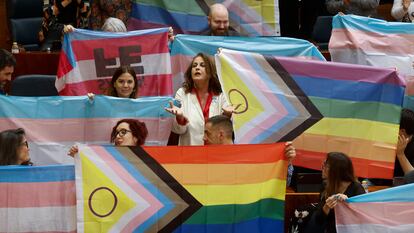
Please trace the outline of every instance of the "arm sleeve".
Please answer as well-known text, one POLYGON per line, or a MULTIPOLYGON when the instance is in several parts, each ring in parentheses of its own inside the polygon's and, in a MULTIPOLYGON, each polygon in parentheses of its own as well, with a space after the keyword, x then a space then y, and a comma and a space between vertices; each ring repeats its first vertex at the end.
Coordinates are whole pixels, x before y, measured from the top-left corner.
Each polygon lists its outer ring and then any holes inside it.
MULTIPOLYGON (((177 121, 175 116, 174 119, 172 127, 172 131, 177 134, 184 134, 187 130, 189 122, 188 121, 186 125, 179 125, 177 121)), ((181 104, 181 109, 185 108, 184 107, 183 98, 184 100, 185 92, 182 90, 184 89, 179 89, 176 94, 175 99, 179 101, 181 104)), ((185 114, 187 113, 183 112, 185 117, 189 118, 185 114)))

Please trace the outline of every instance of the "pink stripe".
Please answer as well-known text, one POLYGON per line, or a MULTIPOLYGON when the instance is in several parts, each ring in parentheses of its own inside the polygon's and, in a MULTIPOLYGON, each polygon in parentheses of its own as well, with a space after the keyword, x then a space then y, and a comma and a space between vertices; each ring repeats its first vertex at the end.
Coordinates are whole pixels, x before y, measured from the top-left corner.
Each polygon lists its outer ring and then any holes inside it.
POLYGON ((276 58, 286 70, 292 75, 298 75, 329 79, 342 80, 373 83, 387 83, 401 86, 405 84, 401 77, 398 76, 395 69, 375 68, 377 67, 366 66, 351 64, 331 62, 310 60, 303 60, 294 58, 278 57, 276 58))
POLYGON ((413 224, 414 208, 414 202, 373 202, 369 203, 346 203, 338 205, 335 209, 336 221, 337 225, 365 224, 375 224, 389 226, 397 226, 407 224, 413 224))
POLYGON ((47 182, 25 183, 0 183, 0 208, 14 208, 37 207, 66 206, 76 206, 75 181, 63 181, 61 182, 47 182))
POLYGON ((71 42, 73 52, 76 54, 76 60, 94 60, 94 49, 104 49, 104 54, 105 58, 116 57, 120 57, 119 50, 120 47, 133 46, 140 46, 141 51, 136 54, 135 53, 129 54, 132 55, 157 54, 162 53, 168 53, 168 47, 167 43, 168 39, 168 35, 166 31, 165 33, 154 34, 138 36, 131 36, 120 38, 107 38, 103 39, 81 40, 75 40, 71 42))
POLYGON ((179 73, 185 73, 186 70, 191 62, 193 57, 181 54, 177 54, 172 56, 171 57, 171 63, 172 73, 174 76, 179 73))
MULTIPOLYGON (((110 118, 60 119, 27 119, 5 118, 0 118, 0 131, 12 128, 20 127, 25 129, 29 141, 34 142, 97 142, 107 141, 109 144, 112 128, 117 122, 124 118, 110 118)), ((148 131, 148 136, 146 141, 167 141, 170 133, 172 119, 168 118, 138 118, 146 124, 148 131)))
POLYGON ((77 233, 76 229, 75 231, 45 231, 41 230, 43 231, 32 231, 28 232, 24 231, 25 232, 18 232, 21 233, 41 233, 39 232, 44 233, 77 233))
POLYGON ((102 158, 121 179, 125 182, 140 196, 148 202, 149 202, 150 206, 131 220, 121 232, 132 232, 137 226, 141 224, 163 207, 163 204, 156 199, 142 184, 135 180, 135 178, 121 166, 117 160, 102 147, 96 146, 90 146, 90 148, 102 158))
POLYGON ((58 68, 57 73, 57 77, 60 78, 66 74, 66 73, 70 72, 73 68, 68 59, 67 55, 63 49, 62 49, 60 53, 58 68))
MULTIPOLYGON (((256 127, 255 127, 244 136, 240 139, 240 143, 247 143, 252 142, 254 138, 258 135, 263 132, 263 129, 266 129, 287 115, 287 111, 283 105, 276 96, 272 95, 273 91, 269 89, 260 76, 258 76, 256 72, 251 72, 250 77, 255 84, 272 105, 275 109, 279 110, 277 114, 271 114, 256 127)), ((254 70, 250 63, 244 59, 244 55, 240 55, 234 54, 233 60, 236 60, 243 67, 249 70, 254 70)))
MULTIPOLYGON (((165 74, 163 75, 147 75, 143 76, 143 81, 142 85, 138 88, 138 97, 149 96, 173 96, 172 85, 172 74, 165 74)), ((106 78, 102 78, 97 80, 91 80, 85 81, 78 83, 66 83, 63 89, 58 93, 62 96, 76 96, 85 95, 88 93, 102 94, 106 94, 111 82, 111 77, 106 78)))
POLYGON ((347 28, 349 29, 333 29, 331 37, 329 44, 329 49, 333 48, 338 49, 342 48, 361 49, 367 52, 381 52, 396 55, 407 56, 407 54, 414 54, 414 47, 409 45, 414 41, 414 35, 410 34, 387 34, 387 35, 365 31, 363 31, 347 28))

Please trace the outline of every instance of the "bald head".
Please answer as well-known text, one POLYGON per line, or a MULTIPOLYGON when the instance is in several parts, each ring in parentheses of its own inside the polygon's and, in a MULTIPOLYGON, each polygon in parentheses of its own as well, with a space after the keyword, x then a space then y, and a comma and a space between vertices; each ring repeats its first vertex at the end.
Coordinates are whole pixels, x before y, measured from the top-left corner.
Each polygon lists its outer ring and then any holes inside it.
POLYGON ((217 3, 210 6, 210 10, 208 18, 208 22, 211 30, 211 34, 215 36, 225 36, 228 34, 229 22, 229 17, 227 8, 222 4, 218 3, 217 3))

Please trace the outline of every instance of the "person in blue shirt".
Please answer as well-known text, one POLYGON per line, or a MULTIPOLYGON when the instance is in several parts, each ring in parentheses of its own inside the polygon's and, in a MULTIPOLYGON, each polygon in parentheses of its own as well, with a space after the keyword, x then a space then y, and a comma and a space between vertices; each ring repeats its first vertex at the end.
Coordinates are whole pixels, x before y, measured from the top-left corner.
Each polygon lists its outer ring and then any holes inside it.
POLYGON ((16 66, 16 61, 12 54, 6 50, 2 49, 0 49, 0 94, 4 95, 6 94, 5 87, 7 83, 11 81, 11 78, 14 71, 14 67, 16 66))

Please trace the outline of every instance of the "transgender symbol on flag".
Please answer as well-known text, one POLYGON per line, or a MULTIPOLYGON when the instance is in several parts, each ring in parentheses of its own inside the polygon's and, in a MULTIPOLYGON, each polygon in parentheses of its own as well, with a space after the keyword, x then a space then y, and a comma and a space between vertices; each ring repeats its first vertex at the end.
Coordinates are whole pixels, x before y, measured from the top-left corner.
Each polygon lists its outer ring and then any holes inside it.
POLYGON ((221 49, 216 59, 218 74, 224 90, 230 103, 234 106, 235 110, 234 122, 236 141, 238 143, 269 143, 273 142, 293 140, 307 129, 320 120, 323 116, 297 84, 292 77, 274 57, 264 56, 258 54, 237 52, 231 50, 221 49))

